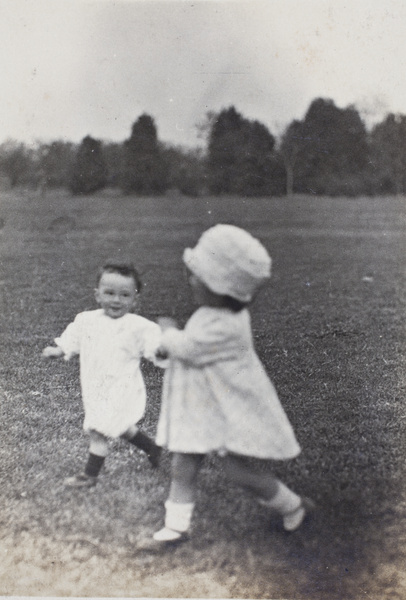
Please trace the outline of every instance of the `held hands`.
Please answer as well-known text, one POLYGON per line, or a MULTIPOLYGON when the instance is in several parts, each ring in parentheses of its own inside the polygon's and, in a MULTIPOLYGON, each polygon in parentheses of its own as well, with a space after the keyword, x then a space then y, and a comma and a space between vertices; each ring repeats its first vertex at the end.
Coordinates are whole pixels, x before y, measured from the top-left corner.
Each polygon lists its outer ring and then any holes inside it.
POLYGON ((164 347, 160 346, 161 347, 158 347, 155 353, 155 355, 156 359, 160 360, 164 360, 168 359, 169 356, 167 351, 164 347))
MULTIPOLYGON (((157 320, 158 324, 164 333, 167 329, 174 328, 178 328, 177 322, 173 319, 169 317, 162 317, 157 320)), ((158 348, 155 354, 156 358, 160 360, 165 360, 169 358, 168 350, 162 345, 158 347, 158 348)))
POLYGON ((56 346, 49 346, 44 349, 42 353, 42 357, 47 358, 58 358, 63 356, 64 354, 63 350, 60 347, 56 346))

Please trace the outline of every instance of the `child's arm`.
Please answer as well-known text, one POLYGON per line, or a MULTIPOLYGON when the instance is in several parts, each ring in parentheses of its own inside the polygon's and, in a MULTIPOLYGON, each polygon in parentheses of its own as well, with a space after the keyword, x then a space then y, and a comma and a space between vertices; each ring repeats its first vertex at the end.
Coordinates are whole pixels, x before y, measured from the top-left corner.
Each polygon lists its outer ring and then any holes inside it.
POLYGON ((157 323, 149 322, 144 332, 144 338, 143 357, 150 361, 157 366, 161 368, 166 368, 168 365, 168 354, 159 352, 162 334, 162 329, 157 323))
POLYGON ((64 351, 58 346, 48 346, 43 350, 42 355, 42 357, 47 358, 58 358, 64 356, 64 351))
MULTIPOLYGON (((158 319, 158 325, 160 326, 162 333, 169 329, 173 328, 178 330, 178 325, 176 321, 169 317, 162 317, 158 319)), ((158 360, 165 360, 169 358, 169 354, 166 348, 160 344, 156 351, 155 355, 158 360)))
MULTIPOLYGON (((168 351, 162 346, 159 346, 156 351, 155 354, 155 359, 158 361, 166 361, 169 357, 168 351)), ((160 366, 159 363, 158 366, 160 366)))
POLYGON ((72 323, 70 323, 60 336, 54 340, 56 345, 54 346, 48 346, 43 350, 42 355, 45 358, 56 358, 63 357, 67 361, 74 356, 79 354, 80 350, 80 335, 82 318, 80 314, 78 314, 72 323))
POLYGON ((167 329, 172 328, 178 329, 179 328, 177 322, 173 318, 169 317, 159 317, 157 321, 162 331, 166 331, 167 329))
POLYGON ((163 333, 159 349, 160 356, 165 355, 195 367, 202 367, 215 362, 238 358, 241 350, 241 343, 233 321, 228 322, 217 318, 211 314, 207 315, 200 314, 199 318, 192 320, 184 330, 179 330, 172 326, 167 327, 163 333))

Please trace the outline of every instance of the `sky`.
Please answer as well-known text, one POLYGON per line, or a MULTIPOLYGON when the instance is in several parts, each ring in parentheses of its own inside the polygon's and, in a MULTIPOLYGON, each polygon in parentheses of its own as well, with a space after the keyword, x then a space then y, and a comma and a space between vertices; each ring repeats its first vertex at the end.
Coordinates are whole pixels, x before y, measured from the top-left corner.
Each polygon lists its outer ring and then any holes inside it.
POLYGON ((133 123, 145 112, 154 118, 160 140, 174 145, 195 146, 204 144, 196 125, 204 122, 207 113, 232 106, 246 118, 260 121, 277 137, 293 119, 303 119, 312 100, 320 97, 333 100, 338 107, 356 106, 368 126, 380 121, 390 112, 406 114, 406 0, 161 0, 0 0, 0 143, 9 139, 32 143, 60 140, 79 142, 87 135, 106 141, 122 142, 129 137, 133 123))

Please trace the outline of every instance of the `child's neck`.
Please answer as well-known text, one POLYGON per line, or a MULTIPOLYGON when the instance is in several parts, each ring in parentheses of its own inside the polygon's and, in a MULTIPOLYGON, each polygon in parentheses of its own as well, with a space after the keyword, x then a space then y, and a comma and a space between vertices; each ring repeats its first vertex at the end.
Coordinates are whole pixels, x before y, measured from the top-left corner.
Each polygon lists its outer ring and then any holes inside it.
POLYGON ((215 293, 205 286, 200 286, 195 289, 195 294, 194 298, 195 302, 199 307, 220 308, 229 310, 233 312, 238 312, 247 305, 229 296, 215 293))
POLYGON ((232 312, 239 312, 245 305, 234 299, 230 297, 224 296, 218 296, 217 299, 209 302, 202 303, 198 306, 204 307, 224 309, 228 310, 232 312))
POLYGON ((108 318, 114 321, 117 321, 123 318, 127 315, 130 314, 130 311, 127 312, 119 316, 112 316, 108 314, 105 310, 103 310, 103 314, 108 318))
POLYGON ((210 299, 209 299, 205 302, 200 304, 201 307, 218 308, 227 308, 227 306, 225 301, 223 297, 217 296, 216 298, 210 299))

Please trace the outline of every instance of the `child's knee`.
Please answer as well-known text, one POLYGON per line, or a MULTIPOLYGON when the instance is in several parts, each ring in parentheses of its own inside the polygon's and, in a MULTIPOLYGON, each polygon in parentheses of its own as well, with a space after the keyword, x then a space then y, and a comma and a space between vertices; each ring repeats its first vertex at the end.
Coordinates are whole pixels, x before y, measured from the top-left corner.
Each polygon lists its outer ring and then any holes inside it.
POLYGON ((139 430, 139 428, 135 425, 133 425, 123 434, 121 436, 123 439, 128 440, 132 439, 136 435, 139 430))
POLYGON ((109 448, 108 447, 108 438, 102 434, 94 430, 90 430, 90 447, 89 449, 91 453, 100 456, 107 456, 109 448))
POLYGON ((229 479, 238 485, 250 490, 256 494, 267 497, 271 497, 276 493, 278 485, 278 480, 270 473, 257 467, 248 463, 246 458, 238 455, 227 455, 224 459, 224 470, 229 479))

